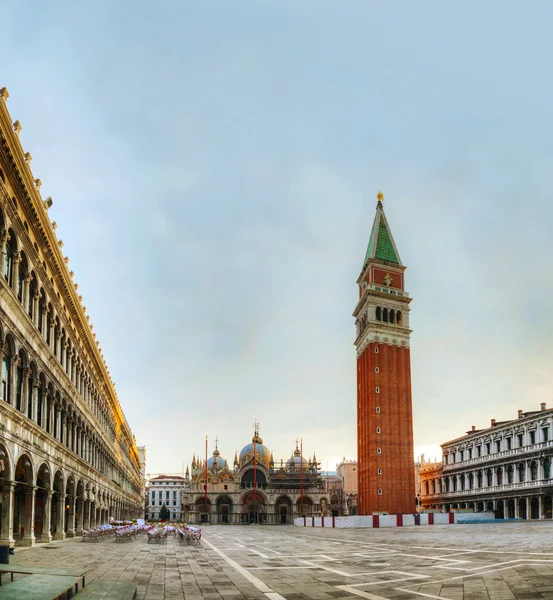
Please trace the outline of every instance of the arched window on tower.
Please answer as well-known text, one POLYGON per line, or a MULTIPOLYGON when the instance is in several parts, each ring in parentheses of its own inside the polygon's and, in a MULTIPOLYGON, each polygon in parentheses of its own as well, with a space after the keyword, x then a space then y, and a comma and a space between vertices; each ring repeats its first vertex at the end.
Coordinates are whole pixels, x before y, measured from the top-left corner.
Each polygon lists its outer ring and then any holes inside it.
POLYGON ((383 319, 382 317, 383 322, 388 322, 388 310, 389 309, 385 308, 383 310, 383 319))
POLYGON ((376 319, 377 321, 381 321, 382 319, 382 311, 381 307, 377 306, 376 309, 376 319))
POLYGON ((393 324, 395 323, 395 312, 394 310, 390 310, 389 319, 390 323, 393 324))
POLYGON ((396 320, 397 324, 401 325, 402 323, 402 315, 401 311, 398 310, 396 314, 396 320))

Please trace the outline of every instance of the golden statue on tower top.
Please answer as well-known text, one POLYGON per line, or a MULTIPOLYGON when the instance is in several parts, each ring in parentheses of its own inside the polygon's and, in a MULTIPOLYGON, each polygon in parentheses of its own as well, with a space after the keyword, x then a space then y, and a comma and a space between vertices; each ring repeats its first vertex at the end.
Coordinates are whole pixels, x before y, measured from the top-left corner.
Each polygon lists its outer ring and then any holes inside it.
POLYGON ((383 195, 382 191, 379 191, 377 195, 377 198, 380 203, 382 203, 384 198, 384 193, 383 195))

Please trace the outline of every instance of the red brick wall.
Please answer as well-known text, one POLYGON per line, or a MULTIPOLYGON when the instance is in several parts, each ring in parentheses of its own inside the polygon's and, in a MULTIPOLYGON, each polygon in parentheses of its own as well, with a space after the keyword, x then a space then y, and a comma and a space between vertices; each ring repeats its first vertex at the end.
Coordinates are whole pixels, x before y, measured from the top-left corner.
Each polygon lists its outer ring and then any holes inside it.
POLYGON ((358 407, 359 514, 371 514, 375 512, 410 514, 415 511, 414 455, 412 413, 410 361, 410 352, 408 348, 371 343, 357 360, 358 407), (377 474, 377 468, 382 468, 382 475, 377 474), (375 373, 375 367, 379 367, 379 374, 375 373), (382 495, 378 495, 378 488, 382 489, 382 495), (381 428, 381 433, 376 433, 377 427, 381 428), (381 454, 377 454, 377 448, 381 448, 381 454), (375 412, 378 405, 381 413, 375 412), (377 386, 381 392, 376 393, 377 386))

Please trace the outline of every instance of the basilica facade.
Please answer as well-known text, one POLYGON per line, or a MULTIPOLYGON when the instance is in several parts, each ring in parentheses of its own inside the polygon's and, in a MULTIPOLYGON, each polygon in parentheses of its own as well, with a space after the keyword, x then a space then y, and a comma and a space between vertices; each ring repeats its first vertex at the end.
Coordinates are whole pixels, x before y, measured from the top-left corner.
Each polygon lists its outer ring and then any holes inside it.
POLYGON ((145 450, 138 447, 123 413, 108 369, 93 331, 67 256, 63 254, 63 241, 56 236, 56 224, 48 215, 53 200, 40 196, 41 181, 32 174, 31 155, 23 150, 19 137, 21 126, 18 121, 12 122, 6 106, 8 91, 3 87, 0 91, 0 335, 1 361, 0 407, 0 544, 33 544, 77 535, 84 529, 115 519, 127 519, 142 515, 145 450))
POLYGON ((256 430, 251 442, 235 455, 231 466, 216 447, 211 457, 207 460, 193 457, 191 469, 187 468, 183 490, 181 496, 183 520, 189 523, 250 523, 283 524, 292 523, 295 517, 330 515, 329 498, 324 486, 316 457, 304 458, 298 442, 289 459, 275 462, 272 453, 266 446, 256 430))

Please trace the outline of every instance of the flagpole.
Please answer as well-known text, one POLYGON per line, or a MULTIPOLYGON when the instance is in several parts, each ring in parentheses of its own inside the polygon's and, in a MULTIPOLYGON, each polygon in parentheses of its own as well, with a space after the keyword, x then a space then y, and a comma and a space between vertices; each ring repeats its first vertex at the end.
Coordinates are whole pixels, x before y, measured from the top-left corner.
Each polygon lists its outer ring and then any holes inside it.
POLYGON ((301 514, 303 517, 304 513, 304 508, 303 485, 303 451, 302 438, 300 438, 300 486, 301 508, 301 514))
POLYGON ((207 506, 208 498, 208 435, 206 434, 206 448, 205 457, 206 455, 205 462, 205 489, 204 500, 206 516, 206 524, 208 521, 208 510, 207 506))
POLYGON ((254 487, 253 492, 253 498, 254 504, 256 501, 256 464, 257 462, 256 458, 256 453, 257 431, 257 421, 255 421, 254 438, 253 440, 254 452, 253 486, 254 487))

